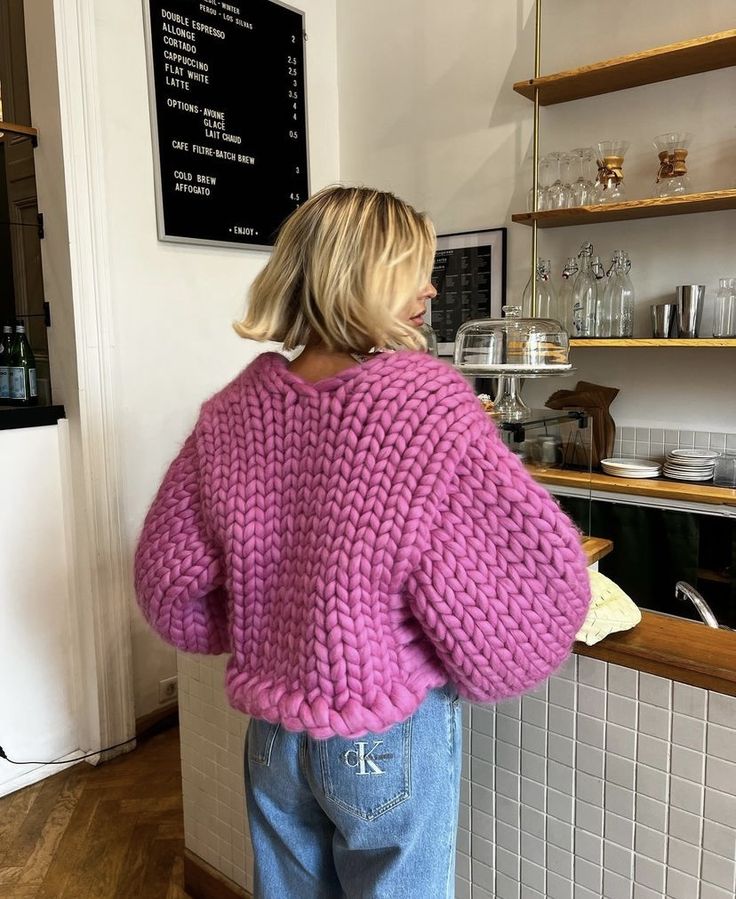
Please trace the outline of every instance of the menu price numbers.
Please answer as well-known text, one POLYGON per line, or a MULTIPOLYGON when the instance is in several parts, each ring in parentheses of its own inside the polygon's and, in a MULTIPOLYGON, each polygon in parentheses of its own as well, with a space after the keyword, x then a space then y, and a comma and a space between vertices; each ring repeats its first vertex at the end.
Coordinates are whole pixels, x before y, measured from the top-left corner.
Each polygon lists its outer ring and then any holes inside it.
POLYGON ((292 102, 292 108, 293 110, 292 117, 294 121, 298 121, 298 116, 297 112, 298 108, 298 104, 297 101, 299 97, 299 92, 291 88, 288 93, 289 98, 292 102))
MULTIPOLYGON (((298 123, 299 119, 298 111, 299 107, 298 100, 299 100, 298 81, 299 70, 298 65, 299 61, 296 55, 290 53, 286 55, 287 75, 292 80, 291 87, 288 91, 288 97, 291 102, 291 120, 298 123)), ((289 129, 289 138, 294 141, 300 140, 300 132, 295 128, 289 129)), ((291 41, 292 45, 297 44, 297 35, 291 34, 291 41)))
MULTIPOLYGON (((299 73, 298 64, 298 60, 296 56, 289 54, 286 59, 287 63, 287 73, 289 77, 293 79, 292 84, 294 88, 298 87, 297 77, 299 73)), ((296 44, 296 35, 291 35, 291 40, 292 44, 296 44)))

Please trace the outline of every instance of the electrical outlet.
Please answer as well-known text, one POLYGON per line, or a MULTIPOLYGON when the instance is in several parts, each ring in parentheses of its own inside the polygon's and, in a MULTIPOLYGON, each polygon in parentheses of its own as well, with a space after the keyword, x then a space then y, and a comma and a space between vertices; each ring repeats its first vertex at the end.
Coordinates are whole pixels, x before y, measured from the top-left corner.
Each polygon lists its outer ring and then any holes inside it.
POLYGON ((176 700, 178 696, 178 690, 177 677, 176 676, 159 681, 159 703, 162 704, 172 702, 176 700))

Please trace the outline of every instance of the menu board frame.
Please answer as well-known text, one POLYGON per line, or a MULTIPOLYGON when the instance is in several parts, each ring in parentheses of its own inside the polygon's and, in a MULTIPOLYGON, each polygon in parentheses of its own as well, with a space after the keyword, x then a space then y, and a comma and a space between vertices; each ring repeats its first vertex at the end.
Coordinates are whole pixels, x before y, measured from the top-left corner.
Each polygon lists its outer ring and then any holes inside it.
POLYGON ((438 235, 432 281, 439 293, 429 306, 426 320, 431 326, 433 307, 442 306, 442 310, 435 309, 435 320, 442 315, 442 328, 438 334, 438 356, 453 356, 455 347, 454 339, 448 340, 448 315, 454 320, 454 332, 468 318, 501 318, 506 295, 507 263, 506 253, 507 229, 503 227, 493 229, 459 232, 438 235), (442 291, 442 284, 436 283, 439 259, 447 258, 448 251, 462 255, 470 267, 466 276, 470 279, 474 295, 471 316, 463 316, 462 305, 454 301, 448 302, 442 291), (477 250, 490 247, 490 281, 488 291, 479 297, 476 292, 476 285, 479 277, 477 250))
MULTIPOLYGON (((160 148, 160 131, 157 110, 157 100, 154 58, 154 45, 152 35, 152 4, 161 0, 142 0, 146 53, 149 106, 151 125, 157 229, 158 239, 163 242, 192 245, 226 247, 271 253, 274 243, 250 243, 240 240, 228 240, 194 237, 167 232, 166 227, 163 184, 162 159, 160 148)), ((306 16, 305 11, 281 0, 268 0, 269 3, 282 7, 299 16, 300 20, 302 73, 301 80, 303 87, 301 101, 302 119, 304 123, 304 163, 306 167, 306 195, 297 206, 306 200, 311 194, 311 171, 307 77, 307 49, 306 16)))

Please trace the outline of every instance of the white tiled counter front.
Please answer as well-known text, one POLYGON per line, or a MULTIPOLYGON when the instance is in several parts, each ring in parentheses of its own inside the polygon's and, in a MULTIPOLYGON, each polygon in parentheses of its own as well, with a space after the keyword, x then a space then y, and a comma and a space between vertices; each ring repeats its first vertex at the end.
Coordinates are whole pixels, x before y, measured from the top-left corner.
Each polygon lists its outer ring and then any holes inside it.
MULTIPOLYGON (((731 899, 736 894, 736 699, 584 657, 573 657, 547 685, 527 697, 493 707, 464 704, 464 757, 457 864, 457 899, 731 899)), ((249 892, 252 888, 252 856, 244 810, 242 749, 247 718, 228 708, 222 686, 225 659, 179 655, 179 680, 186 847, 249 892)))

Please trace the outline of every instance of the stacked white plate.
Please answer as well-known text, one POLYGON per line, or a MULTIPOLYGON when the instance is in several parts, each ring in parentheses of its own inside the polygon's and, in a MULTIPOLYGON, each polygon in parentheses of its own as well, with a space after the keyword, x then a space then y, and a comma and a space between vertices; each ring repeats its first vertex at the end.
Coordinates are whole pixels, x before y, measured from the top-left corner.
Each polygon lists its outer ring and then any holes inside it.
POLYGON ((685 481, 700 482, 713 480, 715 465, 719 453, 711 450, 701 449, 677 449, 668 452, 664 468, 664 475, 669 478, 685 481))
POLYGON ((609 458, 601 461, 601 466, 604 472, 612 476, 627 478, 656 478, 661 474, 662 468, 660 464, 652 460, 632 458, 609 458))

